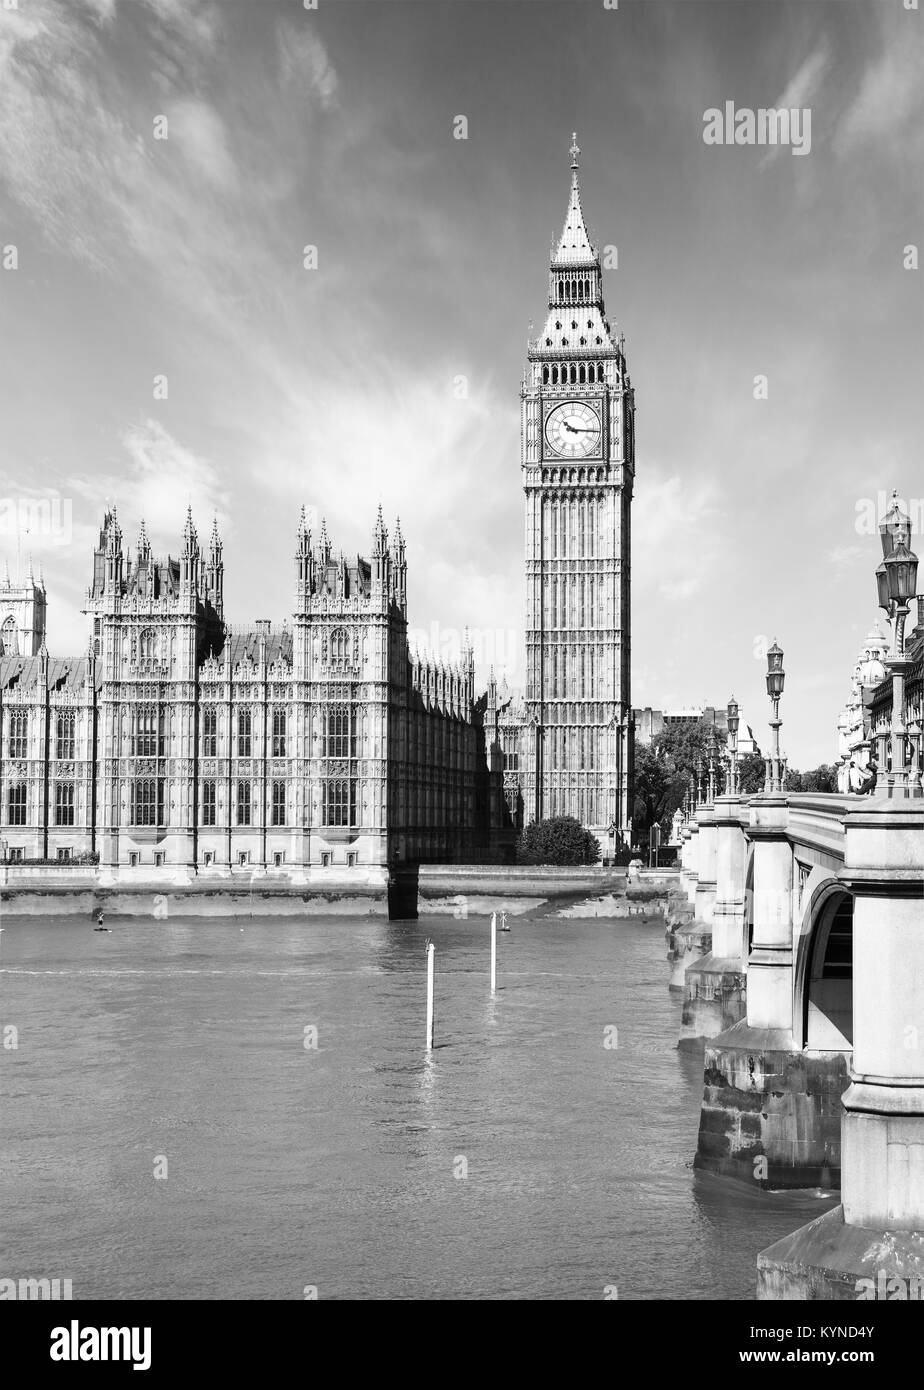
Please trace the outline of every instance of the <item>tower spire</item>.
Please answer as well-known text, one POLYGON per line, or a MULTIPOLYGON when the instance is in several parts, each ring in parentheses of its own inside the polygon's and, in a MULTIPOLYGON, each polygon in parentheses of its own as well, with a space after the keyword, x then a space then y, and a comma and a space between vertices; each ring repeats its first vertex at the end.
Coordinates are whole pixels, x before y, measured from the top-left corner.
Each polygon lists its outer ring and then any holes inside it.
POLYGON ((580 148, 577 143, 577 136, 574 132, 570 149, 571 159, 571 184, 569 200, 564 227, 552 260, 553 266, 558 265, 580 266, 597 264, 597 256, 588 234, 581 205, 578 175, 580 148))

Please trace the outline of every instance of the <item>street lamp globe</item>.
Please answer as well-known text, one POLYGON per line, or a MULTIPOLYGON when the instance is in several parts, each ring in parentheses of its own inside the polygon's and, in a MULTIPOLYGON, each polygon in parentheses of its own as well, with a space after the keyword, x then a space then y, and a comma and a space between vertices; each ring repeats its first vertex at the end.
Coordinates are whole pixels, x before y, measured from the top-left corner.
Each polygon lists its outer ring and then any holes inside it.
POLYGON ((727 724, 728 732, 733 735, 737 734, 739 726, 739 707, 733 694, 728 702, 727 711, 727 724))
POLYGON ((899 506, 897 495, 897 490, 893 490, 891 506, 880 524, 879 529, 883 558, 887 558, 899 542, 903 542, 906 547, 910 549, 911 527, 911 519, 899 506))
POLYGON ((890 598, 898 604, 905 604, 916 594, 917 580, 918 557, 908 549, 901 538, 883 563, 887 572, 888 590, 890 598))
POLYGON ((783 651, 775 640, 767 653, 767 672, 766 679, 768 696, 775 699, 780 697, 783 691, 785 673, 783 669, 783 651))

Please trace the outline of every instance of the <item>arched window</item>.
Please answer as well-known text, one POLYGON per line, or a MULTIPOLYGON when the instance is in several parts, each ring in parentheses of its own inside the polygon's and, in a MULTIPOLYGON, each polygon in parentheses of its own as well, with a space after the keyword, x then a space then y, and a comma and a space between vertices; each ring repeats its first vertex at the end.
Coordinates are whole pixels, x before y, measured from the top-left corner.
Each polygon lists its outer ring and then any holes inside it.
POLYGON ((72 760, 75 756, 75 714, 70 711, 65 711, 58 714, 56 721, 56 757, 60 760, 72 760))
POLYGON ((272 741, 272 757, 277 758, 286 757, 286 713, 284 709, 276 708, 273 712, 272 741))
POLYGON ((202 721, 203 757, 216 757, 218 750, 218 713, 214 707, 207 707, 203 710, 202 721))
POLYGON ((326 716, 325 756, 329 758, 347 758, 355 755, 350 705, 332 705, 328 710, 326 716))
POLYGON ((558 367, 554 365, 551 369, 551 376, 552 384, 558 384, 558 367))
POLYGON ((238 757, 252 757, 252 712, 248 710, 241 710, 238 714, 238 757))
POLYGON ((11 656, 18 656, 18 633, 14 616, 10 615, 4 621, 0 630, 0 655, 11 656))
POLYGON ((21 759, 28 756, 28 711, 22 710, 13 710, 10 716, 10 730, 9 755, 11 759, 21 759))
POLYGON ((549 369, 546 365, 543 369, 542 378, 544 384, 548 384, 549 380, 549 369))
POLYGON ((10 826, 24 826, 27 822, 27 789, 25 784, 14 784, 9 787, 8 812, 8 822, 10 826))
POLYGON ((585 365, 581 363, 579 370, 579 382, 583 384, 586 382, 586 374, 585 365))
POLYGON ((345 827, 351 825, 354 819, 354 806, 353 783, 346 779, 335 779, 327 782, 325 789, 325 825, 332 827, 345 827))
POLYGON ((134 712, 134 726, 132 744, 132 755, 139 757, 155 757, 163 754, 162 718, 156 706, 138 706, 134 712))
POLYGON ((577 370, 576 365, 572 363, 570 367, 570 381, 573 385, 577 383, 577 370))
POLYGON ((330 658, 331 664, 347 664, 350 654, 350 640, 348 630, 342 627, 333 630, 330 639, 330 658))
POLYGON ((56 782, 55 787, 55 825, 61 827, 73 826, 75 822, 75 791, 74 784, 70 782, 56 782))
POLYGON ((153 661, 156 656, 156 635, 153 629, 145 629, 140 633, 139 640, 139 660, 143 662, 146 661, 153 661))
POLYGON ((597 378, 598 382, 603 382, 604 378, 604 373, 603 364, 599 363, 597 366, 597 378))
POLYGON ((158 779, 140 779, 134 782, 132 790, 132 824, 136 826, 159 826, 163 820, 163 781, 158 779))

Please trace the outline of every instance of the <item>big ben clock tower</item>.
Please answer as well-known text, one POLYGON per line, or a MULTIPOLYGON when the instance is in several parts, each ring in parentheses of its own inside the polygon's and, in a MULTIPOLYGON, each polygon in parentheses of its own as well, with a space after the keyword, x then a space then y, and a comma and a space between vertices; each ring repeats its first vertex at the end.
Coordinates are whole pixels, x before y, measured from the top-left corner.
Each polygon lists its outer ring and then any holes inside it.
POLYGON ((540 336, 530 343, 522 391, 522 472, 526 503, 526 727, 523 735, 521 772, 526 820, 571 814, 595 833, 606 857, 631 834, 632 736, 630 676, 630 529, 634 466, 634 397, 625 363, 624 342, 605 317, 600 257, 588 237, 580 200, 576 135, 571 146, 571 188, 564 228, 550 263, 548 315, 540 336))

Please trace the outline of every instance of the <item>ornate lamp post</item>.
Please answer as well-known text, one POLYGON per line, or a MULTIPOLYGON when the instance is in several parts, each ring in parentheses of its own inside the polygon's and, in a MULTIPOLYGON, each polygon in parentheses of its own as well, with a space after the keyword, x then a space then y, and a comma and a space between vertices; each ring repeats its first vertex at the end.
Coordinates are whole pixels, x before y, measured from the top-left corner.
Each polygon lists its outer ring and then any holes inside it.
POLYGON ((781 792, 782 786, 779 735, 779 731, 782 722, 779 717, 779 702, 784 688, 783 651, 775 640, 767 654, 768 665, 766 677, 767 691, 771 701, 772 713, 770 724, 772 735, 770 763, 769 790, 771 794, 781 792))
POLYGON ((737 794, 738 788, 737 756, 737 747, 739 723, 739 707, 733 694, 727 705, 727 726, 729 737, 729 766, 728 793, 732 795, 737 794))
POLYGON ((715 738, 714 731, 710 729, 708 737, 707 747, 708 755, 708 771, 707 800, 710 805, 714 804, 716 791, 715 766, 715 738))
POLYGON ((701 804, 703 767, 704 767, 702 756, 698 754, 695 761, 696 787, 695 805, 694 809, 701 804))
POLYGON ((891 771, 889 790, 892 796, 902 798, 913 793, 909 784, 906 754, 906 731, 904 719, 905 678, 910 662, 905 653, 904 631, 911 598, 916 594, 918 559, 905 542, 904 521, 908 523, 907 533, 910 537, 910 519, 904 517, 893 502, 893 512, 899 513, 892 528, 888 530, 889 516, 880 528, 883 550, 895 534, 898 539, 877 570, 877 583, 880 605, 889 613, 893 628, 892 654, 884 662, 892 677, 891 750, 891 771))

